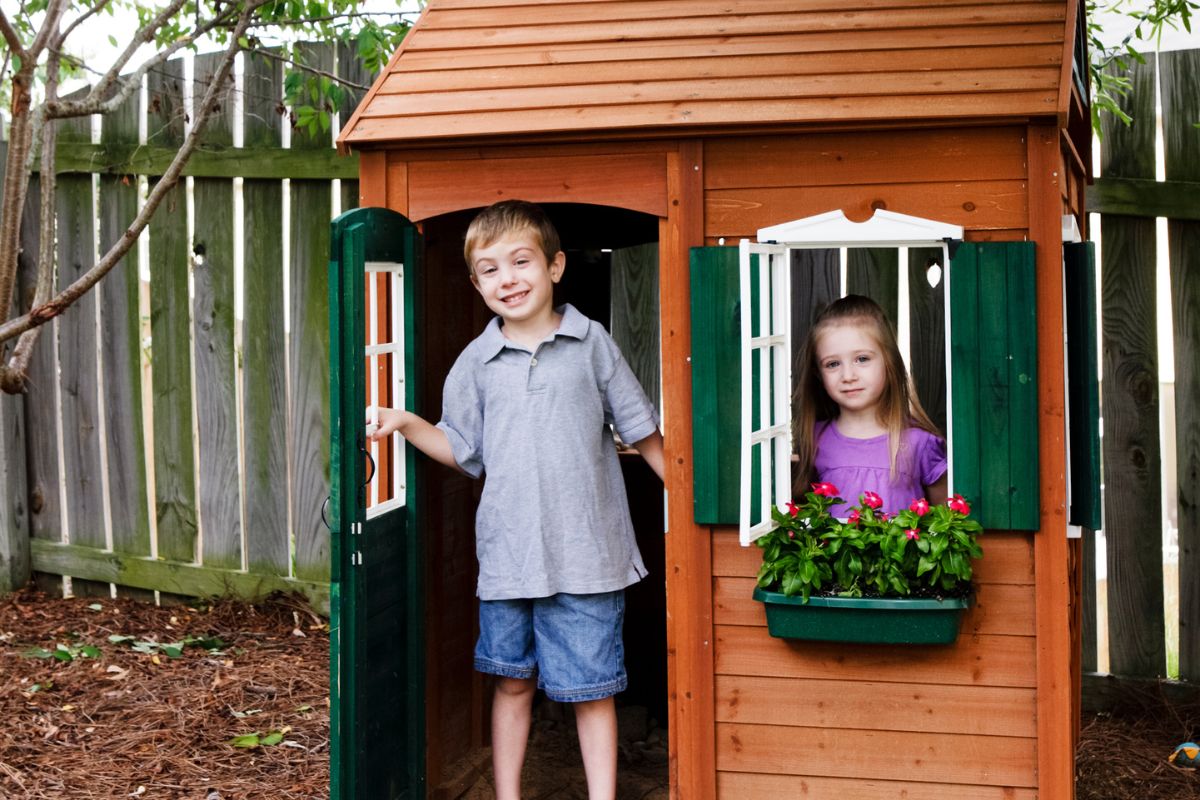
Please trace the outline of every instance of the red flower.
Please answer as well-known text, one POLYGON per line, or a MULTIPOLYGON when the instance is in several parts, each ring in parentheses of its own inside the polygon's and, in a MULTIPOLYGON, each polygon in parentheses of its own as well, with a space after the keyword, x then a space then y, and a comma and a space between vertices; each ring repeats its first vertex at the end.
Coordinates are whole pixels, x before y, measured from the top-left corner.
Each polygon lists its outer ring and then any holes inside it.
POLYGON ((859 509, 851 509, 848 518, 848 523, 852 525, 856 525, 860 522, 861 516, 859 509))
POLYGON ((951 510, 967 515, 970 513, 970 506, 960 494, 956 494, 946 503, 951 510))
POLYGON ((819 496, 834 498, 838 496, 838 489, 830 483, 824 482, 811 484, 813 493, 819 496))
POLYGON ((876 516, 880 522, 884 522, 888 521, 889 517, 886 512, 879 512, 876 516))
POLYGON ((928 512, 930 507, 928 502, 924 497, 919 499, 914 499, 910 504, 909 509, 919 515, 923 515, 928 512))
POLYGON ((790 501, 786 503, 787 510, 790 516, 794 517, 798 515, 799 511, 799 507, 790 501))
POLYGON ((920 535, 918 530, 914 529, 908 529, 904 532, 908 540, 920 540, 920 535))
POLYGON ((879 509, 882 505, 882 500, 880 496, 871 491, 866 491, 862 497, 863 504, 872 509, 879 509))
POLYGON ((789 529, 788 534, 789 539, 794 539, 795 537, 795 532, 790 530, 789 529))

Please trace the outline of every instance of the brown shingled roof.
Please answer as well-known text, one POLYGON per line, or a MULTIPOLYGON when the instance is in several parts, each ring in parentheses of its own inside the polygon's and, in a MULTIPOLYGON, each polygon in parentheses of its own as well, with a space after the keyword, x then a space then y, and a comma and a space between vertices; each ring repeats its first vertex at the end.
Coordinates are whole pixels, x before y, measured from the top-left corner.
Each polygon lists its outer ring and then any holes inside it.
POLYGON ((348 148, 382 142, 409 143, 522 136, 571 136, 594 130, 613 134, 677 132, 681 126, 700 129, 805 123, 1037 117, 1064 113, 1076 0, 854 0, 430 0, 426 10, 344 129, 338 143, 348 148))

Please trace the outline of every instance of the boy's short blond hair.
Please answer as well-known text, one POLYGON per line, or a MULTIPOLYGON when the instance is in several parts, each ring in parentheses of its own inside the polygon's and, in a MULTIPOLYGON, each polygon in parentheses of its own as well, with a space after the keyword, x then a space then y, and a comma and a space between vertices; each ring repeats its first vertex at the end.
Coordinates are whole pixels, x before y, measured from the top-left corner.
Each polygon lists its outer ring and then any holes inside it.
POLYGON ((560 239, 557 231, 542 208, 532 203, 521 200, 504 200, 487 207, 476 216, 469 225, 464 242, 464 256, 469 272, 473 275, 473 253, 478 249, 490 246, 505 236, 517 232, 530 232, 545 255, 548 263, 553 261, 556 254, 561 250, 560 239))

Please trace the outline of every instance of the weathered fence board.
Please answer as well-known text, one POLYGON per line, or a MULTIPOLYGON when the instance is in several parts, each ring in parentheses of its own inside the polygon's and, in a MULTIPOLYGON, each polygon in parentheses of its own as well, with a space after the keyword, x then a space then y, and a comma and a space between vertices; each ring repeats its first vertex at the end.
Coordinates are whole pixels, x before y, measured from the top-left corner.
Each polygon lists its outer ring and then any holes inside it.
POLYGON ((881 306, 888 318, 895 324, 898 319, 899 297, 899 278, 898 251, 894 248, 849 248, 847 252, 846 287, 847 293, 861 294, 871 298, 881 306))
MULTIPOLYGON (((89 292, 76 301, 58 320, 58 362, 64 486, 69 502, 65 509, 66 526, 72 541, 87 546, 105 548, 106 542, 99 409, 99 372, 97 342, 97 294, 89 292)), ((56 286, 62 289, 74 282, 94 263, 96 245, 94 231, 95 211, 91 175, 59 175, 57 181, 56 201, 57 207, 57 267, 56 286)), ((56 135, 63 141, 90 141, 90 119, 85 118, 63 122, 56 135)), ((108 584, 77 580, 71 588, 79 596, 109 596, 108 584)))
MULTIPOLYGON (((242 375, 245 503, 247 566, 251 572, 285 576, 289 571, 289 552, 287 448, 285 444, 287 398, 284 317, 283 212, 283 187, 281 181, 248 179, 243 182, 244 255, 243 364, 242 375)), ((280 144, 281 124, 276 108, 282 95, 282 68, 280 62, 265 55, 249 55, 244 67, 243 143, 246 148, 274 147, 280 144)))
MULTIPOLYGON (((23 402, 21 397, 0 393, 0 595, 26 584, 30 574, 28 504, 26 473, 23 402)), ((7 144, 0 129, 0 202, 3 198, 3 183, 6 172, 7 144)), ((14 297, 13 310, 19 308, 18 298, 14 297)))
MULTIPOLYGON (((63 512, 60 496, 59 461, 57 442, 60 419, 57 409, 56 374, 57 320, 43 327, 28 367, 24 401, 25 435, 27 450, 27 483, 29 495, 29 524, 31 537, 36 540, 58 541, 62 538, 63 512)), ((38 212, 41 182, 35 177, 30 182, 22 219, 21 233, 22 249, 19 255, 18 278, 19 303, 27 308, 33 296, 36 279, 36 261, 41 241, 38 212)), ((38 586, 48 591, 61 589, 61 580, 56 576, 38 575, 35 580, 38 586)))
MULTIPOLYGON (((114 552, 149 557, 151 548, 142 394, 142 344, 137 253, 136 245, 97 287, 101 305, 102 389, 105 410, 109 500, 112 529, 112 545, 114 552)), ((130 175, 100 175, 99 180, 99 245, 102 253, 119 241, 137 212, 137 178, 130 175)), ((138 142, 139 102, 135 95, 102 119, 101 142, 138 142)), ((138 592, 119 589, 124 595, 138 592)))
POLYGON ((611 255, 611 271, 612 279, 611 302, 612 335, 651 401, 657 405, 660 394, 659 295, 658 244, 650 244, 614 249, 611 255))
MULTIPOLYGON (((321 521, 321 507, 330 490, 329 438, 329 358, 313 356, 328 353, 329 329, 328 306, 328 282, 329 224, 332 208, 331 188, 325 181, 292 181, 290 195, 293 218, 290 234, 290 316, 289 365, 291 376, 289 421, 292 445, 291 460, 291 525, 295 538, 295 576, 315 580, 328 580, 330 548, 329 533, 321 521)), ((303 62, 328 72, 333 70, 333 54, 328 48, 300 47, 303 62)), ((299 149, 326 149, 332 144, 328 132, 315 136, 299 130, 293 132, 292 147, 299 149)))
MULTIPOLYGON (((1196 362, 1200 351, 1200 221, 1175 219, 1168 221, 1174 344, 1176 437, 1177 513, 1179 544, 1179 671, 1182 680, 1200 681, 1200 368, 1196 362)), ((1161 54, 1164 135, 1166 179, 1200 183, 1200 139, 1193 124, 1200 116, 1200 50, 1161 54)))
MULTIPOLYGON (((233 181, 220 178, 195 178, 193 186, 193 203, 205 213, 195 214, 193 241, 193 278, 194 358, 201 543, 201 561, 208 566, 241 569, 242 559, 241 491, 238 463, 237 399, 235 353, 233 202, 233 181)), ((227 148, 233 144, 233 78, 232 74, 218 94, 218 109, 209 119, 202 136, 203 144, 227 148)), ((193 98, 198 105, 207 92, 223 54, 197 55, 194 66, 193 98)))
MULTIPOLYGON (((186 192, 181 182, 172 188, 157 209, 150 225, 150 265, 154 462, 158 556, 184 562, 196 560, 197 517, 192 422, 190 322, 188 304, 188 249, 186 225, 186 192)), ((177 144, 182 141, 184 116, 182 64, 172 61, 151 72, 148 79, 148 138, 157 144, 177 144)))
POLYGON ((908 274, 910 349, 910 370, 920 402, 934 424, 944 433, 947 429, 946 337, 945 279, 946 271, 942 251, 938 249, 912 248, 908 252, 908 274), (942 267, 941 278, 933 287, 926 276, 932 262, 942 267))
MULTIPOLYGON (((1146 622, 1163 620, 1158 379, 1155 316, 1155 222, 1151 220, 1104 214, 1101 221, 1102 249, 1101 275, 1103 364, 1102 391, 1105 493, 1104 513, 1107 545, 1110 670, 1122 675, 1154 677, 1165 673, 1165 632, 1163 626, 1146 622)), ((1131 68, 1132 92, 1121 100, 1135 121, 1129 126, 1107 117, 1102 142, 1102 173, 1119 177, 1154 178, 1155 67, 1152 61, 1131 68)))

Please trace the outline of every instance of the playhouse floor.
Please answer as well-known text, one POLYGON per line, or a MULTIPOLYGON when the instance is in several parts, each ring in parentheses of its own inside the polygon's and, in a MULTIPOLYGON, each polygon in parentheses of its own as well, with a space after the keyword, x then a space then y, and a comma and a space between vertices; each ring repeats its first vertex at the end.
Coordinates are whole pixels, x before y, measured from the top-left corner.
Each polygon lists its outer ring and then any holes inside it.
MULTIPOLYGON (((159 607, 134 601, 87 598, 62 600, 27 591, 0 600, 0 797, 18 799, 156 798, 214 800, 315 800, 328 796, 328 631, 323 621, 295 602, 159 607), (233 737, 256 733, 264 738, 278 732, 279 742, 253 748, 232 746, 233 737), (224 642, 192 641, 176 659, 162 645, 216 635, 224 642), (30 649, 56 650, 61 644, 60 658, 30 649), (133 637, 115 643, 109 636, 133 637)), ((1200 707, 1170 708, 1151 702, 1131 713, 1085 718, 1077 767, 1077 800, 1200 800, 1200 773, 1176 769, 1166 759, 1177 743, 1200 736, 1200 707)), ((564 713, 541 709, 531 738, 526 773, 526 800, 563 800, 586 797, 573 725, 564 713)), ((665 750, 660 731, 636 712, 624 712, 625 730, 646 731, 644 739, 628 739, 622 750, 619 797, 623 800, 665 800, 665 750)), ((465 800, 490 798, 486 763, 459 796, 465 800)))

